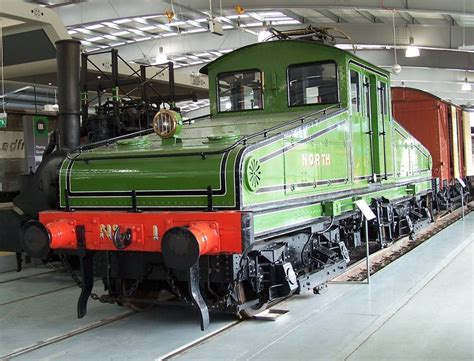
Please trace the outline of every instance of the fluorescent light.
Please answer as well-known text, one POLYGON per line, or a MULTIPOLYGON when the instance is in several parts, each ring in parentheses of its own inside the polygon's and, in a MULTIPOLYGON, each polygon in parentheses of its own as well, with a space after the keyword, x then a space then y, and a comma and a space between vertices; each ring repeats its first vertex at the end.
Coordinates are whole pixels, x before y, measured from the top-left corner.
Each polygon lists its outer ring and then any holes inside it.
POLYGON ((112 33, 110 34, 116 36, 121 36, 131 33, 128 31, 121 31, 112 33))
POLYGON ((406 49, 405 56, 406 57, 416 57, 420 56, 420 53, 419 48, 414 45, 414 40, 412 36, 411 35, 409 40, 410 42, 410 46, 406 49))
POLYGON ((96 36, 98 37, 87 38, 85 39, 86 41, 95 42, 99 40, 103 40, 104 38, 100 36, 96 36))
POLYGON ((130 31, 138 35, 143 35, 141 36, 145 35, 143 32, 137 29, 129 29, 130 31))
POLYGON ((199 27, 201 27, 201 23, 200 25, 197 21, 193 20, 187 20, 187 23, 194 26, 199 27))
POLYGON ((262 17, 279 17, 284 16, 284 14, 280 12, 266 11, 268 12, 259 12, 258 15, 262 17))
POLYGON ((468 81, 467 77, 466 76, 465 81, 462 85, 462 86, 461 90, 464 91, 471 91, 472 89, 471 85, 468 81))
POLYGON ((192 29, 187 31, 186 33, 196 33, 203 32, 207 31, 207 29, 201 28, 197 29, 192 29))
POLYGON ((410 46, 406 49, 405 56, 406 57, 419 57, 420 55, 419 48, 415 46, 410 46))
POLYGON ((255 27, 262 26, 262 22, 254 22, 252 23, 242 24, 241 27, 255 27))
POLYGON ((260 21, 264 21, 265 20, 264 17, 256 13, 249 13, 250 16, 255 19, 260 21))
POLYGON ((172 31, 172 30, 169 26, 161 24, 159 24, 158 27, 164 30, 168 31, 172 31))
POLYGON ((287 20, 279 21, 272 21, 272 25, 287 25, 300 24, 300 21, 291 19, 287 20))
POLYGON ((119 29, 121 28, 117 25, 111 22, 104 22, 103 24, 111 28, 118 29, 119 29))
POLYGON ((153 65, 161 64, 166 63, 168 62, 168 58, 166 54, 165 54, 162 46, 160 46, 158 50, 159 50, 154 62, 153 65))
POLYGON ((156 26, 150 25, 152 26, 148 26, 139 28, 138 29, 142 31, 146 31, 151 30, 157 28, 156 26))
POLYGON ((133 18, 133 21, 144 24, 148 24, 148 23, 144 18, 136 17, 138 18, 133 18))
POLYGON ((68 30, 68 34, 72 35, 77 33, 77 31, 73 30, 68 30))
POLYGON ((117 24, 121 24, 130 22, 133 20, 126 18, 124 19, 120 19, 112 21, 117 24))
POLYGON ((243 18, 247 18, 250 16, 246 14, 241 14, 243 15, 230 15, 226 17, 229 19, 234 19, 243 18))
POLYGON ((93 25, 85 26, 85 28, 91 30, 98 29, 104 27, 104 25, 102 24, 95 24, 93 25))
POLYGON ((87 30, 89 29, 81 28, 77 28, 73 30, 80 32, 84 34, 91 34, 91 31, 87 30))

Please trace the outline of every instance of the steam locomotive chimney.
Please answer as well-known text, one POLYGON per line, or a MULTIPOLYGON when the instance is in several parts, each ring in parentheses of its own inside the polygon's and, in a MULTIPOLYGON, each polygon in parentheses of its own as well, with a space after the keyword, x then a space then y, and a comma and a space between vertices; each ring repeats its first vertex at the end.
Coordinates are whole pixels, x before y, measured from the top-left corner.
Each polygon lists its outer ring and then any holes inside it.
POLYGON ((60 150, 69 151, 80 145, 80 50, 80 41, 67 39, 69 40, 60 40, 56 42, 57 58, 57 74, 58 96, 59 111, 58 116, 59 142, 60 150))

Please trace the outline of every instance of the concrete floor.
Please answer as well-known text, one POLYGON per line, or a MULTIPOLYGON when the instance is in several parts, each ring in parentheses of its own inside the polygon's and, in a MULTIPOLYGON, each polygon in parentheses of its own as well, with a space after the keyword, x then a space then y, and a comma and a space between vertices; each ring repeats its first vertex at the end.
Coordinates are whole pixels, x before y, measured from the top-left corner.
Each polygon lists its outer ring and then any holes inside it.
MULTIPOLYGON (((291 311, 276 321, 246 321, 236 325, 181 354, 175 355, 172 359, 195 360, 416 360, 474 360, 473 315, 473 262, 474 214, 469 214, 464 222, 457 222, 374 275, 370 286, 357 284, 331 284, 326 293, 316 296, 294 297, 275 306, 291 311)), ((88 315, 82 320, 75 319, 75 306, 79 290, 73 286, 68 274, 57 271, 12 281, 19 275, 14 273, 0 274, 0 358, 13 351, 106 319, 124 317, 114 322, 14 358, 20 360, 149 360, 158 359, 178 348, 234 322, 233 317, 213 315, 210 329, 203 333, 199 328, 196 315, 192 310, 173 307, 152 310, 148 312, 127 315, 128 309, 91 302, 88 315)), ((30 269, 28 275, 35 274, 30 269)), ((46 271, 39 268, 38 273, 46 271)))

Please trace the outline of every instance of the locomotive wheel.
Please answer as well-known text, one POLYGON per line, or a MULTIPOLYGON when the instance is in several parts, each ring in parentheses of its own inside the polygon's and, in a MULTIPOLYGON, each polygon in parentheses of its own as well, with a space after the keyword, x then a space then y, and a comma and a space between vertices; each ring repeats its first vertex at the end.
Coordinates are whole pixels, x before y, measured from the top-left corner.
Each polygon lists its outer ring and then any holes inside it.
MULTIPOLYGON (((268 302, 263 302, 265 303, 258 303, 257 305, 241 310, 238 312, 239 316, 245 319, 248 319, 253 317, 259 313, 265 310, 268 306, 268 302)), ((246 302, 247 298, 244 287, 242 283, 241 283, 237 286, 236 290, 236 294, 238 299, 241 304, 246 302)))

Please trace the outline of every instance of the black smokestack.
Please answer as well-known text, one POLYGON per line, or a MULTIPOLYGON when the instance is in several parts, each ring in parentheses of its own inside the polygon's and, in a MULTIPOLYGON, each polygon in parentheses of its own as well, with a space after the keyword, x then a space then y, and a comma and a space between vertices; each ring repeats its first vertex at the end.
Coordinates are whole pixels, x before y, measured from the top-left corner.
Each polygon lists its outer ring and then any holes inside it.
POLYGON ((80 52, 80 41, 74 40, 60 40, 56 42, 57 58, 57 77, 59 110, 58 117, 59 141, 60 149, 69 151, 80 146, 80 52))

